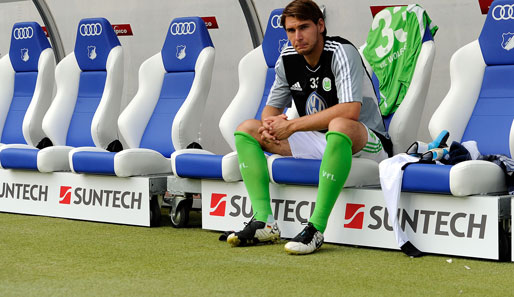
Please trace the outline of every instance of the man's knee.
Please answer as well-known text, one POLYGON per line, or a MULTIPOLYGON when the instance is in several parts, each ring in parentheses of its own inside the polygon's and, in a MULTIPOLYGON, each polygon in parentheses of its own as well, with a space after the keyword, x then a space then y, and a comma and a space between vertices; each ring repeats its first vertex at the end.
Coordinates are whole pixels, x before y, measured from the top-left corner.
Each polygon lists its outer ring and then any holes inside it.
POLYGON ((359 152, 366 143, 367 139, 367 132, 365 126, 360 122, 345 118, 335 118, 330 121, 329 126, 329 131, 336 131, 344 134, 348 136, 352 141, 353 146, 352 149, 353 153, 359 152))
POLYGON ((339 117, 332 119, 329 124, 329 131, 335 131, 347 134, 359 129, 361 125, 359 122, 350 119, 339 117))
POLYGON ((255 134, 261 125, 261 122, 257 120, 253 119, 248 119, 250 120, 246 120, 237 127, 237 131, 244 132, 252 135, 255 134))

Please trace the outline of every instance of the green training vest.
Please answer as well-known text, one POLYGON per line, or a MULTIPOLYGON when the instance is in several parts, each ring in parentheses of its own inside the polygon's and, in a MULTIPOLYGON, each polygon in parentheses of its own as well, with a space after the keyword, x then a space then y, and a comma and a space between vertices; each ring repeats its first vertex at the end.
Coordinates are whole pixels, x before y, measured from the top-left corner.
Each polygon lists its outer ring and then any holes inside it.
POLYGON ((376 15, 374 19, 365 44, 363 47, 363 52, 364 56, 371 66, 379 81, 380 101, 379 107, 383 116, 386 116, 396 111, 403 99, 410 84, 415 67, 417 59, 421 49, 422 41, 426 26, 430 29, 432 36, 437 32, 438 27, 434 25, 424 9, 418 5, 412 4, 407 6, 385 8, 376 15))

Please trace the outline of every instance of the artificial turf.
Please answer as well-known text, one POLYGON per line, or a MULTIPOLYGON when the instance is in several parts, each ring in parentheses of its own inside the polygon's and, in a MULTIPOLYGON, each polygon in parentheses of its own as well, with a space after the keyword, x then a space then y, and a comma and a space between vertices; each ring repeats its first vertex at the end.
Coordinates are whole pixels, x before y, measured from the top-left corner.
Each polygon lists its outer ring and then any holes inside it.
POLYGON ((306 256, 291 256, 284 253, 282 244, 240 248, 230 248, 226 243, 218 241, 218 233, 200 229, 198 223, 199 217, 193 218, 193 227, 181 229, 170 228, 167 217, 163 217, 164 227, 149 228, 0 213, 0 296, 414 296, 418 295, 425 296, 508 296, 514 294, 514 263, 503 263, 433 255, 412 259, 399 252, 395 251, 326 244, 317 253, 306 256))

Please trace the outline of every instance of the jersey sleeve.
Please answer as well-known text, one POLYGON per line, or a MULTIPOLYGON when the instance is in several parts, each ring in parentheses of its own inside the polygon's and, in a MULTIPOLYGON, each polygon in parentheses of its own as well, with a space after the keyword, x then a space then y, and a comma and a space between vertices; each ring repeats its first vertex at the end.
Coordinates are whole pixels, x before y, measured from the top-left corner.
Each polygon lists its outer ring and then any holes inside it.
POLYGON ((278 58, 275 67, 275 79, 268 96, 266 104, 276 108, 282 108, 289 107, 291 104, 292 98, 288 83, 287 82, 286 76, 282 60, 282 56, 278 58))
POLYGON ((362 64, 360 55, 356 48, 351 45, 345 44, 341 44, 335 49, 332 59, 332 69, 335 79, 335 84, 337 88, 337 94, 339 103, 356 102, 362 102, 362 81, 365 69, 362 64))

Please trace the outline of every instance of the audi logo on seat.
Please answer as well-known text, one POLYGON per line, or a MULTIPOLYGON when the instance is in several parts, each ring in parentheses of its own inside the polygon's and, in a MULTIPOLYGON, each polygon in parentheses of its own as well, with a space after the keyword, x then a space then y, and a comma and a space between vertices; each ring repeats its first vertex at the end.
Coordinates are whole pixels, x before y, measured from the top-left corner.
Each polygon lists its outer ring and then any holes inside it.
POLYGON ((180 22, 178 23, 174 23, 171 25, 170 32, 173 35, 189 35, 194 33, 196 29, 196 24, 193 22, 180 22))
POLYGON ((495 6, 492 12, 492 16, 494 20, 514 20, 514 4, 510 5, 506 4, 508 5, 499 5, 495 6))
POLYGON ((283 28, 281 24, 281 15, 274 15, 271 20, 271 25, 274 29, 283 28))
POLYGON ((92 23, 88 24, 81 24, 79 28, 80 35, 83 36, 94 36, 101 35, 102 31, 102 27, 100 23, 92 23))
POLYGON ((22 27, 18 28, 15 28, 13 31, 13 38, 17 40, 24 39, 29 39, 33 37, 34 31, 32 27, 22 27))

